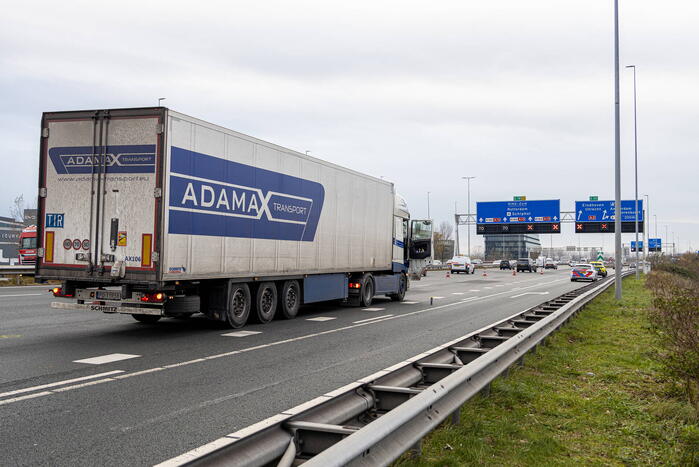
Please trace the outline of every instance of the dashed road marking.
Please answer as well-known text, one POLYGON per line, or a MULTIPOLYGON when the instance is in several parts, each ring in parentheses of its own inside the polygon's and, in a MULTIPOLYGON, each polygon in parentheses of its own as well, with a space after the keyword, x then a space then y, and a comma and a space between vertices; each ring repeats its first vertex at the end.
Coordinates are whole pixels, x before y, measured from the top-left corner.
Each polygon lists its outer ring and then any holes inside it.
POLYGON ((235 331, 237 332, 233 332, 222 334, 222 336, 231 337, 245 337, 258 334, 262 334, 261 333, 260 331, 235 331))
POLYGON ((119 353, 105 355, 78 360, 72 361, 75 363, 81 363, 97 365, 105 364, 123 360, 141 357, 140 355, 125 354, 119 353))
POLYGON ((335 317, 324 317, 320 316, 322 317, 318 317, 310 318, 306 319, 306 321, 312 321, 321 322, 328 321, 336 319, 335 317))
POLYGON ((462 292, 456 292, 452 293, 452 295, 464 295, 464 293, 462 292))
POLYGON ((404 302, 400 302, 400 303, 408 305, 416 304, 420 302, 416 301, 402 301, 404 302))
POLYGON ((371 307, 367 308, 363 308, 362 311, 372 311, 370 312, 379 311, 385 310, 385 308, 375 307, 371 307))

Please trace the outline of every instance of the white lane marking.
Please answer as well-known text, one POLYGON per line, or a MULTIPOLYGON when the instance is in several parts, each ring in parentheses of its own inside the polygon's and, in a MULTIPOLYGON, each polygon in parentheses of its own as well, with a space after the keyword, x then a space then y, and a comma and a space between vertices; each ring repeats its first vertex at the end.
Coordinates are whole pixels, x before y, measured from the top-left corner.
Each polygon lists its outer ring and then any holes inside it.
POLYGON ((62 387, 55 389, 51 392, 61 392, 68 391, 81 388, 95 385, 111 381, 116 381, 112 378, 106 378, 79 384, 70 386, 62 387))
POLYGON ((140 357, 140 355, 125 354, 119 353, 105 355, 78 360, 72 361, 75 363, 81 363, 97 365, 115 362, 118 361, 140 357))
POLYGON ((437 299, 442 299, 445 297, 441 296, 434 296, 430 298, 437 299))
POLYGON ((464 302, 480 298, 481 297, 467 297, 469 298, 462 299, 461 302, 464 302))
POLYGON ((502 284, 497 284, 499 285, 495 285, 495 287, 504 287, 504 285, 502 284))
POLYGON ((222 334, 222 336, 231 337, 246 337, 252 335, 261 334, 261 332, 259 331, 236 331, 238 332, 233 332, 222 334))
MULTIPOLYGON (((357 327, 369 325, 379 322, 407 317, 450 307, 463 304, 464 300, 414 311, 394 316, 379 317, 368 322, 349 325, 343 327, 300 336, 270 343, 233 351, 207 356, 202 359, 192 360, 183 363, 194 363, 202 360, 206 361, 249 352, 262 349, 299 341, 311 338, 340 332, 357 327)), ((94 384, 110 381, 116 381, 116 380, 164 370, 163 366, 149 369, 142 370, 117 376, 100 380, 94 384)), ((472 297, 468 299, 474 302, 512 292, 510 290, 479 297, 472 297)), ((31 397, 36 397, 53 394, 57 391, 56 390, 43 392, 31 397)), ((534 284, 522 289, 540 287, 543 284, 534 284)), ((550 282, 569 282, 568 278, 556 280, 550 282)), ((76 389, 84 386, 78 385, 76 386, 71 386, 70 389, 76 389)), ((10 399, 0 402, 0 404, 9 403, 10 399)))
POLYGON ((464 295, 464 293, 462 292, 456 292, 452 293, 452 295, 464 295))
POLYGON ((470 289, 470 292, 480 292, 480 289, 470 289))
POLYGON ((487 289, 491 289, 494 287, 484 287, 484 289, 489 290, 487 289))
POLYGON ((417 301, 404 301, 402 302, 399 303, 410 305, 420 303, 417 301))
POLYGON ((370 318, 353 322, 353 324, 356 324, 363 323, 380 319, 390 317, 395 315, 391 314, 388 314, 390 315, 384 315, 370 318))
POLYGON ((370 308, 365 308, 361 310, 364 311, 372 311, 370 312, 377 311, 381 311, 385 310, 385 308, 375 307, 368 307, 370 308))
POLYGON ((322 322, 337 319, 334 317, 324 317, 320 316, 322 317, 309 318, 305 320, 307 321, 311 321, 322 322))
POLYGON ((0 295, 0 298, 22 297, 25 296, 35 296, 46 295, 42 293, 40 294, 18 294, 4 295, 0 295))
POLYGON ((45 392, 41 392, 22 396, 14 398, 7 399, 0 401, 0 405, 12 403, 17 402, 23 400, 39 397, 51 394, 53 393, 50 391, 43 391, 45 392))
POLYGON ((547 291, 545 292, 527 292, 515 295, 516 296, 512 296, 509 298, 515 298, 527 295, 546 295, 550 293, 547 291))
POLYGON ((50 383, 21 389, 2 393, 0 393, 0 398, 2 397, 24 393, 58 386, 101 377, 122 373, 125 371, 123 370, 116 370, 97 374, 76 378, 50 383))

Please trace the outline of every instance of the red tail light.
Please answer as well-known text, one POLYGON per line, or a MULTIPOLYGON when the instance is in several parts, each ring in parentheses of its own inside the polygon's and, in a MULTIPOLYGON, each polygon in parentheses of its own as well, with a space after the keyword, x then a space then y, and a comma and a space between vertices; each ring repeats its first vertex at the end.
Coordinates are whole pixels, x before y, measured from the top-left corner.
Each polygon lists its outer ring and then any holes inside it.
POLYGON ((143 302, 154 303, 161 303, 165 301, 166 297, 165 293, 159 292, 154 292, 156 293, 151 293, 145 294, 139 299, 143 302))
POLYGON ((352 289, 357 289, 361 288, 361 284, 359 283, 349 283, 349 288, 352 289))
POLYGON ((62 288, 60 287, 55 287, 51 289, 48 291, 52 292, 54 297, 67 297, 69 298, 74 296, 71 294, 64 294, 62 288))

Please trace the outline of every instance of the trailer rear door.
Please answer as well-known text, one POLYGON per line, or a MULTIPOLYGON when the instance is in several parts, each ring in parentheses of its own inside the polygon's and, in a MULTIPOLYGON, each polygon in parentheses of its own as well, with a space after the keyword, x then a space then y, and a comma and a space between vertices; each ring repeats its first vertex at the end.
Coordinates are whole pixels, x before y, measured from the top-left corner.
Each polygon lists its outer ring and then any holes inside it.
POLYGON ((41 257, 38 262, 37 272, 40 277, 94 281, 117 280, 140 282, 157 280, 157 239, 160 214, 160 181, 163 140, 164 109, 130 109, 108 111, 46 113, 42 121, 42 135, 39 195, 39 230, 38 237, 41 257))

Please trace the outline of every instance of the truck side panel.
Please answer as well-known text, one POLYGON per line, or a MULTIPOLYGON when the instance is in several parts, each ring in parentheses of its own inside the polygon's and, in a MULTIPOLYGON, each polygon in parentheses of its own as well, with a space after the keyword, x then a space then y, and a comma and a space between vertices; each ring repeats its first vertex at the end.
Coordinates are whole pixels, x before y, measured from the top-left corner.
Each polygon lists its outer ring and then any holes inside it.
POLYGON ((177 280, 228 277, 276 276, 363 271, 391 271, 394 192, 392 184, 174 112, 169 111, 167 133, 164 228, 163 280, 177 280))

